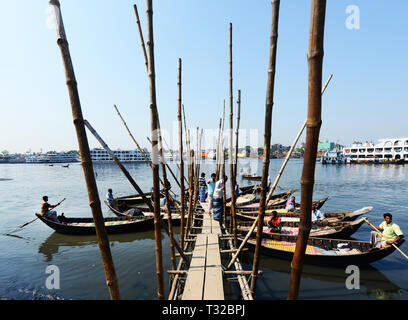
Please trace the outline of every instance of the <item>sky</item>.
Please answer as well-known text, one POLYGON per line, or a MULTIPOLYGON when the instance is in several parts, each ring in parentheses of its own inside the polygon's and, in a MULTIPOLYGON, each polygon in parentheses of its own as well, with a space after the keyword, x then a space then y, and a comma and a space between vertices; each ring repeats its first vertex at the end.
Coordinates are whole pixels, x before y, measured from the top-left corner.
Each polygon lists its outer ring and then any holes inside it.
MULTIPOLYGON (((177 140, 173 141, 177 117, 177 59, 182 58, 182 97, 186 113, 187 125, 194 133, 197 126, 215 132, 222 114, 223 100, 226 99, 226 128, 229 114, 228 25, 233 24, 234 119, 236 110, 237 89, 241 90, 241 147, 249 141, 253 145, 263 145, 266 90, 271 18, 271 2, 260 0, 153 0, 157 104, 162 128, 171 147, 177 148, 177 140), (257 132, 248 139, 249 132, 257 132)), ((408 28, 408 2, 404 0, 385 1, 375 0, 327 0, 324 47, 323 84, 331 73, 333 78, 322 100, 322 123, 320 139, 348 145, 355 141, 376 141, 381 138, 408 137, 406 128, 408 92, 406 72, 408 68, 406 32, 408 28), (351 4, 359 9, 359 20, 353 20, 354 30, 349 25, 351 13, 346 10, 351 4)), ((132 4, 137 4, 146 40, 146 2, 142 0, 61 0, 61 8, 77 80, 83 114, 111 148, 134 149, 134 145, 114 110, 116 104, 140 145, 147 146, 146 136, 150 136, 150 119, 148 81, 132 4)), ((0 151, 18 152, 78 149, 62 62, 50 16, 47 0, 1 0, 0 5, 0 151)), ((311 0, 285 0, 281 1, 272 129, 272 143, 291 144, 306 117, 308 68, 307 61, 311 0)), ((98 142, 88 133, 90 148, 99 147, 98 142)), ((299 142, 306 140, 304 134, 299 142)))

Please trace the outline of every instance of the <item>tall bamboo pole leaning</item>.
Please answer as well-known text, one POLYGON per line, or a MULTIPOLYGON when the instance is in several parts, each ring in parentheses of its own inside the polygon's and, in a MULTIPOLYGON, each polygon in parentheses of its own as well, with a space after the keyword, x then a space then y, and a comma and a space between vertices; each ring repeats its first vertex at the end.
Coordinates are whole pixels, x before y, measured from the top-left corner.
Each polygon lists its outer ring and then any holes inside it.
POLYGON ((326 6, 326 0, 312 0, 309 42, 308 61, 309 74, 308 87, 308 109, 306 139, 306 144, 301 182, 301 206, 299 230, 296 246, 291 265, 292 266, 289 292, 288 299, 297 299, 299 291, 300 281, 302 271, 305 252, 311 227, 311 219, 312 201, 316 158, 321 121, 321 103, 322 97, 321 93, 322 83, 322 70, 324 50, 324 33, 326 6))
POLYGON ((221 153, 222 155, 221 174, 221 178, 223 186, 223 223, 226 229, 226 212, 227 214, 226 207, 227 209, 226 202, 226 198, 227 200, 226 193, 225 168, 225 159, 224 142, 224 138, 222 137, 221 153))
POLYGON ((240 123, 241 103, 241 90, 238 90, 237 107, 237 122, 235 134, 236 136, 235 151, 235 155, 234 174, 235 182, 236 184, 237 174, 237 167, 238 159, 239 139, 239 131, 240 123))
POLYGON ((223 112, 221 124, 221 129, 219 133, 219 161, 217 158, 217 169, 218 175, 217 180, 222 179, 222 177, 220 177, 223 159, 224 158, 223 153, 224 152, 223 145, 224 128, 225 116, 225 100, 224 98, 223 107, 223 112))
POLYGON ((264 139, 263 168, 262 172, 261 193, 260 197, 258 219, 256 244, 253 263, 251 287, 251 293, 255 298, 256 288, 256 283, 258 275, 259 259, 262 235, 263 227, 263 222, 265 210, 265 204, 267 188, 267 183, 269 172, 271 138, 272 115, 273 106, 276 66, 277 43, 278 37, 278 28, 279 18, 280 0, 272 0, 272 19, 270 41, 270 52, 268 74, 266 100, 265 120, 264 139))
MULTIPOLYGON (((154 212, 154 208, 151 203, 148 201, 143 192, 134 180, 129 173, 114 154, 112 151, 103 140, 96 131, 90 124, 87 120, 83 120, 84 124, 95 137, 101 145, 107 152, 118 166, 135 189, 142 198, 152 212, 154 212)), ((173 240, 173 245, 178 251, 184 261, 187 261, 187 259, 177 242, 177 241, 173 240)), ((174 239, 172 235, 168 230, 165 224, 160 217, 160 223, 166 233, 169 237, 174 239)))
POLYGON ((222 120, 220 117, 219 124, 219 129, 217 138, 216 143, 216 179, 218 182, 220 171, 219 173, 219 168, 218 163, 220 160, 219 161, 220 153, 219 147, 220 145, 220 140, 221 130, 222 120))
POLYGON ((235 186, 236 184, 235 179, 234 166, 235 162, 233 148, 233 71, 232 48, 232 23, 229 23, 229 102, 230 106, 229 123, 229 155, 230 181, 231 198, 230 207, 230 233, 233 233, 234 237, 234 246, 237 246, 236 226, 235 213, 235 186))
MULTIPOLYGON (((238 90, 237 111, 237 120, 236 133, 235 154, 234 153, 235 162, 233 165, 234 187, 234 191, 237 184, 237 164, 238 160, 239 132, 240 119, 241 103, 241 90, 238 90)), ((234 245, 237 246, 237 230, 236 221, 235 210, 236 202, 236 198, 234 195, 234 200, 231 206, 235 207, 234 208, 233 232, 234 238, 234 245)))
POLYGON ((80 101, 75 74, 70 54, 69 47, 64 27, 59 0, 50 0, 49 5, 53 12, 57 36, 57 42, 60 49, 65 70, 66 81, 68 88, 73 119, 77 137, 86 184, 88 192, 88 196, 93 217, 98 241, 98 245, 101 253, 104 269, 107 286, 112 300, 120 299, 120 294, 114 265, 110 249, 109 242, 106 231, 103 218, 102 211, 93 169, 86 132, 84 124, 80 101))
POLYGON ((147 26, 148 68, 150 104, 151 124, 152 158, 153 172, 153 185, 154 211, 155 242, 156 260, 158 295, 159 300, 164 300, 163 275, 162 247, 161 238, 160 213, 159 178, 159 159, 157 147, 158 137, 157 138, 158 116, 156 98, 155 73, 154 48, 153 31, 153 9, 152 0, 146 0, 147 26))
MULTIPOLYGON (((268 204, 278 183, 281 176, 285 168, 287 163, 289 160, 298 141, 307 124, 307 120, 305 120, 294 141, 289 151, 288 152, 286 157, 278 173, 277 177, 268 194, 267 201, 266 199, 266 204, 268 204)), ((325 84, 321 93, 323 95, 325 91, 333 76, 332 74, 331 74, 325 84)))
POLYGON ((184 217, 185 213, 185 205, 184 201, 185 197, 184 174, 184 170, 183 147, 183 133, 181 113, 182 105, 182 61, 179 57, 178 62, 178 79, 177 83, 178 87, 178 137, 179 141, 180 167, 180 189, 181 211, 181 224, 180 233, 181 231, 180 239, 180 243, 182 248, 184 248, 184 229, 185 221, 184 217))
POLYGON ((164 182, 164 190, 165 198, 166 210, 168 217, 168 229, 170 236, 171 261, 173 270, 176 270, 176 258, 174 249, 175 243, 173 234, 171 214, 170 200, 169 189, 170 184, 167 178, 167 174, 166 170, 165 161, 163 153, 163 148, 161 130, 159 119, 158 116, 158 125, 157 123, 158 131, 159 144, 161 163, 162 171, 162 175, 164 182))

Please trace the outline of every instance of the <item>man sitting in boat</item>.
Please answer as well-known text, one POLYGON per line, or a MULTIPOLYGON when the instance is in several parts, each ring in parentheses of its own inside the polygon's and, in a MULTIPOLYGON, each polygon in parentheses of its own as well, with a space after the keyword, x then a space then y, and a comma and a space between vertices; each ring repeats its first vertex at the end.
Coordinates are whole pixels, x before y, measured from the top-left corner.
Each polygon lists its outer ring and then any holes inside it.
POLYGON ((389 213, 384 213, 384 221, 378 226, 374 226, 380 231, 382 231, 382 233, 375 231, 371 231, 371 242, 373 246, 380 248, 394 243, 398 241, 403 238, 403 234, 399 226, 392 221, 392 215, 389 213))
POLYGON ((312 208, 312 222, 317 222, 315 221, 323 220, 325 217, 323 213, 319 210, 318 210, 316 205, 313 205, 312 208))
POLYGON ((41 205, 41 216, 49 218, 49 219, 59 223, 60 222, 57 217, 57 213, 56 210, 49 210, 54 208, 58 205, 52 205, 48 203, 48 196, 43 196, 43 201, 41 205))
POLYGON ((113 205, 112 204, 114 200, 113 193, 112 194, 112 189, 108 189, 108 193, 106 195, 107 201, 109 205, 113 205))
POLYGON ((273 211, 271 216, 270 217, 267 222, 267 226, 268 226, 270 232, 276 233, 280 233, 282 228, 281 218, 278 215, 277 211, 273 211))
POLYGON ((295 204, 295 197, 293 196, 287 201, 285 209, 289 211, 293 211, 292 212, 296 211, 295 204))

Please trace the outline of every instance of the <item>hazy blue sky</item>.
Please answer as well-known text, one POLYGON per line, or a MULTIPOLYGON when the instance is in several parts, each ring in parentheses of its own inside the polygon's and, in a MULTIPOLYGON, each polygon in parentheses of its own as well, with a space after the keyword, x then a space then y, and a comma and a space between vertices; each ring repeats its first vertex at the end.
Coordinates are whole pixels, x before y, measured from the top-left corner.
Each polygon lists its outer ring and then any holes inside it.
MULTIPOLYGON (((189 127, 216 128, 222 112, 223 99, 228 99, 228 23, 233 23, 234 102, 237 88, 242 90, 241 129, 259 129, 259 145, 263 145, 263 133, 271 12, 271 1, 227 0, 154 0, 154 34, 158 108, 163 128, 172 131, 177 109, 177 58, 183 59, 183 101, 189 127)), ((407 76, 408 62, 407 58, 408 2, 404 0, 385 1, 375 0, 327 0, 323 81, 333 72, 334 77, 323 99, 321 139, 350 144, 356 139, 365 141, 388 137, 407 136, 407 101, 408 95, 407 76), (357 5, 360 10, 360 30, 348 30, 345 23, 348 16, 345 9, 350 5, 357 5)), ((146 147, 146 136, 150 134, 150 121, 147 77, 132 5, 137 3, 143 29, 146 30, 145 1, 113 0, 61 0, 63 17, 76 73, 84 116, 112 148, 134 148, 112 105, 117 104, 138 141, 146 147)), ((46 26, 49 17, 47 0, 2 0, 0 4, 0 78, 1 128, 0 149, 15 152, 77 149, 77 144, 65 81, 64 72, 54 30, 46 26)), ((311 0, 281 0, 272 143, 290 144, 307 115, 307 56, 311 0)), ((88 135, 91 147, 99 146, 96 140, 88 135)))

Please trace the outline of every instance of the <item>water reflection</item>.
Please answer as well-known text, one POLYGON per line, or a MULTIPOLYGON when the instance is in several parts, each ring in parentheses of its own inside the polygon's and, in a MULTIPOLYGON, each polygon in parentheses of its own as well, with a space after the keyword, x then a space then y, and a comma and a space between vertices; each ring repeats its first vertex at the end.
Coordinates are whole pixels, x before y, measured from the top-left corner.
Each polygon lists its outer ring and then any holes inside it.
MULTIPOLYGON (((360 291, 364 288, 366 289, 365 296, 374 297, 379 300, 392 299, 396 296, 406 295, 408 291, 400 287, 387 278, 381 271, 370 265, 360 268, 360 291)), ((328 268, 324 266, 307 265, 303 265, 302 280, 312 280, 321 281, 329 283, 335 283, 344 284, 344 292, 351 292, 345 288, 345 284, 347 277, 351 274, 346 274, 345 268, 328 268)), ((291 270, 291 262, 289 261, 262 256, 260 260, 260 269, 263 270, 266 277, 274 278, 273 275, 267 274, 271 271, 276 272, 290 276, 291 270)), ((249 253, 243 256, 243 262, 246 266, 246 269, 250 269, 250 264, 253 260, 253 253, 249 253)), ((267 290, 273 291, 276 287, 274 284, 271 288, 267 282, 267 290)), ((338 292, 339 296, 342 292, 338 292)))
MULTIPOLYGON (((45 262, 50 262, 53 260, 53 256, 57 254, 62 252, 62 247, 70 247, 68 248, 76 247, 95 246, 98 244, 97 239, 95 235, 89 236, 69 236, 55 232, 54 232, 42 243, 40 245, 38 249, 38 253, 42 253, 45 258, 45 262)), ((109 235, 109 240, 112 247, 119 243, 130 243, 135 241, 148 240, 155 240, 154 233, 155 232, 149 231, 127 234, 109 235)))

